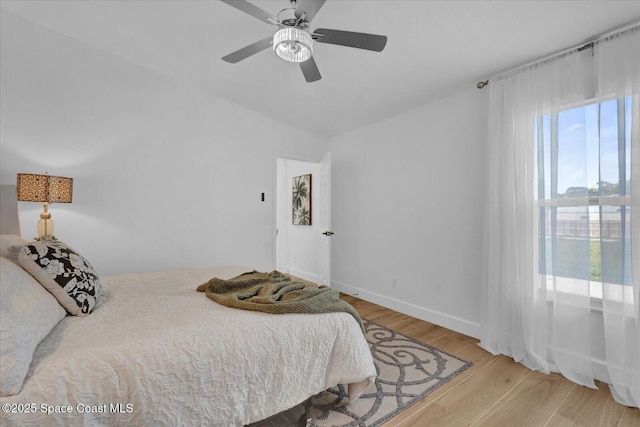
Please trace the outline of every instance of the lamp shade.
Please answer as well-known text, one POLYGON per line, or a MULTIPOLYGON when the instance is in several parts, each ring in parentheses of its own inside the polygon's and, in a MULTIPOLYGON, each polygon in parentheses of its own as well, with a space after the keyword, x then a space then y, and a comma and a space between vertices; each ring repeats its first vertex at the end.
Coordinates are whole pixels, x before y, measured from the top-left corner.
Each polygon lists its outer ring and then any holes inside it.
POLYGON ((19 173, 17 176, 17 199, 20 201, 43 202, 50 203, 72 203, 72 197, 73 179, 67 177, 51 176, 47 174, 29 174, 19 173))
POLYGON ((273 50, 278 57, 289 62, 296 62, 298 63, 307 61, 313 55, 313 40, 310 34, 303 30, 293 27, 284 27, 274 34, 273 41, 273 50))

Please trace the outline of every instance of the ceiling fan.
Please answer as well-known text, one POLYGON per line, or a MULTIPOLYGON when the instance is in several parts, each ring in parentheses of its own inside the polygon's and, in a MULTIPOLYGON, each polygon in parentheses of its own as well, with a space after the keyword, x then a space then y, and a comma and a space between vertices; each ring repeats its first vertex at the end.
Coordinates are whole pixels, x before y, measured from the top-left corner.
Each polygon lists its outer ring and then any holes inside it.
POLYGON ((272 36, 267 37, 229 54, 222 58, 225 62, 236 63, 249 57, 271 46, 276 55, 286 61, 298 63, 307 82, 313 82, 321 79, 320 73, 313 57, 313 41, 380 52, 384 49, 387 41, 387 36, 319 28, 312 32, 309 31, 309 25, 326 0, 290 0, 292 6, 281 10, 276 16, 244 0, 219 0, 268 24, 278 26, 279 30, 272 36))

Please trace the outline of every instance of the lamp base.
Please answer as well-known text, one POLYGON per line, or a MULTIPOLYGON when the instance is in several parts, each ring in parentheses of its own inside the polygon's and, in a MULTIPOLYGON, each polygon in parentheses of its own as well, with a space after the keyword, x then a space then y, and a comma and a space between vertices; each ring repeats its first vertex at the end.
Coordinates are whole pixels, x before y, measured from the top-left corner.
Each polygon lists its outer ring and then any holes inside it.
POLYGON ((48 203, 44 201, 43 206, 43 211, 40 215, 40 219, 37 224, 38 240, 49 239, 53 238, 54 225, 51 219, 51 215, 48 211, 48 203))

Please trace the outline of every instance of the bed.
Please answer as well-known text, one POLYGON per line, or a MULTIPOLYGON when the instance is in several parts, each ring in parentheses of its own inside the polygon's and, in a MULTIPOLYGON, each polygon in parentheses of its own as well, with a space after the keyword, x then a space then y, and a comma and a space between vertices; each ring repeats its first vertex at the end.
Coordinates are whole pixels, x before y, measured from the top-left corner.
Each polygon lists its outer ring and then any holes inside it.
MULTIPOLYGON (((25 364, 26 374, 18 390, 0 397, 2 426, 47 425, 74 426, 179 425, 243 426, 263 419, 299 404, 311 396, 337 384, 348 384, 350 398, 355 399, 376 374, 369 348, 357 321, 348 313, 304 314, 270 314, 229 308, 218 304, 196 291, 196 287, 214 277, 227 279, 252 269, 241 266, 230 266, 179 270, 101 277, 100 296, 89 315, 70 316, 51 295, 5 251, 18 238, 16 230, 3 229, 3 255, 0 259, 2 275, 2 358, 19 333, 35 343, 31 360, 13 362, 25 364), (41 306, 33 308, 36 299, 41 306)), ((1 202, 2 216, 18 214, 13 203, 1 202)), ((12 189, 2 185, 4 196, 12 189)), ((13 224, 14 220, 3 221, 1 225, 13 224)), ((28 358, 30 349, 22 349, 28 358)))

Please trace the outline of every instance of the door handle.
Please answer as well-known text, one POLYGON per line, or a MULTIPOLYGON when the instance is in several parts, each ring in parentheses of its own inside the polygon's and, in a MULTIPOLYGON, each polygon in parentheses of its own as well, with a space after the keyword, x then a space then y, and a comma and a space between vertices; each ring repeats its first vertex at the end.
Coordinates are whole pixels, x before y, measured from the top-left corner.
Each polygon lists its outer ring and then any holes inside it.
POLYGON ((324 235, 329 237, 335 234, 334 232, 330 231, 326 231, 322 233, 324 235))

